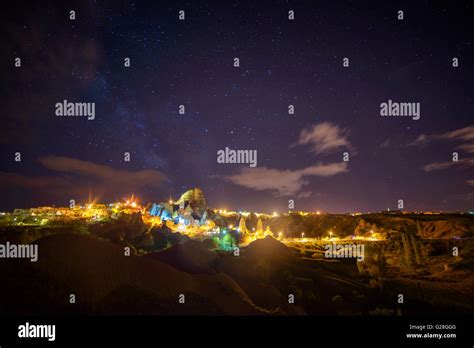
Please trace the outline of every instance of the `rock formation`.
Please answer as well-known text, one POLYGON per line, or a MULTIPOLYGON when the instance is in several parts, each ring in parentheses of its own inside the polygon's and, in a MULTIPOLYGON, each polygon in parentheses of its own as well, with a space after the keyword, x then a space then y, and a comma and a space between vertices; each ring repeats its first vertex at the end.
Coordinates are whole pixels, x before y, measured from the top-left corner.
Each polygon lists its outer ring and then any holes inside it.
POLYGON ((264 233, 264 236, 267 237, 267 236, 274 237, 274 235, 269 226, 267 226, 264 233))
POLYGON ((242 234, 248 234, 249 232, 246 225, 245 221, 245 217, 242 216, 239 223, 239 232, 242 234))

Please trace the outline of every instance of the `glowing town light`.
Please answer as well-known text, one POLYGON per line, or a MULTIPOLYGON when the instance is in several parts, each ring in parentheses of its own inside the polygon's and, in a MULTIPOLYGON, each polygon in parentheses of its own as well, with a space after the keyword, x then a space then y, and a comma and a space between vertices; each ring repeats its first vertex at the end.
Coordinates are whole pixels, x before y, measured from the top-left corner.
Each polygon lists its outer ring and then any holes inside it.
POLYGON ((303 234, 302 232, 301 237, 304 238, 304 233, 303 234))
POLYGON ((317 211, 316 214, 319 215, 320 215, 320 211, 317 211))
POLYGON ((273 212, 273 216, 276 217, 279 215, 275 212, 273 212))
POLYGON ((136 207, 137 203, 136 205, 136 202, 132 202, 131 206, 132 204, 132 207, 136 207))
POLYGON ((232 223, 231 225, 228 226, 229 229, 232 229, 233 227, 232 223))

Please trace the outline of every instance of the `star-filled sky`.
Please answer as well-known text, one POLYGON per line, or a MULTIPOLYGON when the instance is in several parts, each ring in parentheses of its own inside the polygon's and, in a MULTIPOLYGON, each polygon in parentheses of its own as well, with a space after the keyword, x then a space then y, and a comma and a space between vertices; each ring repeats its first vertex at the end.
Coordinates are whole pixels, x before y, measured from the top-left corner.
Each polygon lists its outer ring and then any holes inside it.
POLYGON ((473 53, 474 5, 468 1, 423 2, 337 1, 222 1, 146 1, 16 2, 1 10, 1 45, 0 210, 46 205, 67 206, 71 198, 84 203, 90 193, 101 202, 115 201, 134 193, 142 203, 176 198, 188 188, 201 187, 211 207, 272 212, 288 210, 288 201, 293 199, 296 210, 339 212, 363 212, 396 209, 398 200, 402 199, 406 210, 464 211, 474 209, 474 65, 473 53), (56 102, 95 102, 95 119, 55 116, 56 102), (421 118, 380 116, 380 104, 388 101, 420 103, 421 118), (217 151, 227 148, 238 150, 257 150, 257 166, 217 163, 217 151), (180 9, 185 11, 185 20, 178 19, 180 9), (178 112, 179 105, 185 105, 185 115, 178 112), (21 67, 15 67, 15 58, 21 58, 21 67), (124 160, 124 152, 130 152, 130 162, 124 160), (294 21, 287 18, 290 10, 294 11, 294 21), (349 58, 349 67, 342 66, 345 57, 349 58), (294 105, 294 115, 288 112, 288 105, 294 105), (398 10, 403 10, 403 20, 398 20, 398 10), (453 162, 453 152, 458 152, 458 162, 453 162), (239 58, 240 67, 234 67, 234 58, 239 58), (70 19, 70 10, 75 11, 75 20, 70 19), (453 68, 453 58, 458 58, 458 66, 453 68), (123 66, 128 56, 131 67, 123 66), (350 161, 342 161, 346 151, 350 161))

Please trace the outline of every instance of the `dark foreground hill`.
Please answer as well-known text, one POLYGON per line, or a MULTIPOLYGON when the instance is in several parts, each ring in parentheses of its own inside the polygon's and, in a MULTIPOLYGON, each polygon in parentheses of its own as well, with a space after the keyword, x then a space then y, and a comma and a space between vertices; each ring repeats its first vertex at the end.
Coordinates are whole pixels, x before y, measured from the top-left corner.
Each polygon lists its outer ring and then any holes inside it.
POLYGON ((38 239, 39 259, 35 264, 24 260, 3 260, 0 264, 0 272, 2 276, 2 295, 0 299, 0 313, 5 314, 53 314, 63 313, 114 314, 236 314, 240 315, 265 314, 265 312, 253 305, 243 290, 230 278, 223 274, 206 275, 202 274, 192 275, 178 270, 159 261, 136 256, 125 256, 123 248, 93 237, 74 234, 57 234, 38 239), (70 294, 75 294, 76 304, 69 304, 70 294), (178 303, 180 293, 185 295, 185 304, 178 303))
POLYGON ((411 244, 404 244, 399 235, 409 236, 408 232, 389 235, 387 240, 366 244, 364 262, 357 262, 353 259, 325 259, 322 255, 323 247, 321 243, 313 242, 285 245, 271 237, 258 240, 241 249, 239 254, 214 250, 208 239, 203 241, 179 239, 180 242, 164 250, 136 256, 124 256, 124 246, 91 234, 62 233, 43 236, 36 240, 39 250, 38 262, 14 259, 0 259, 1 290, 0 295, 0 315, 55 315, 59 314, 138 315, 210 315, 214 314, 249 315, 275 314, 279 315, 433 315, 473 313, 474 307, 474 279, 472 272, 474 243, 470 240, 422 240, 414 237, 411 244), (396 301, 399 294, 404 294, 405 302, 402 306, 396 301), (452 257, 453 247, 459 247, 459 256, 452 257), (185 303, 179 303, 180 294, 184 295, 185 303), (71 293, 75 298, 75 304, 70 303, 71 293))

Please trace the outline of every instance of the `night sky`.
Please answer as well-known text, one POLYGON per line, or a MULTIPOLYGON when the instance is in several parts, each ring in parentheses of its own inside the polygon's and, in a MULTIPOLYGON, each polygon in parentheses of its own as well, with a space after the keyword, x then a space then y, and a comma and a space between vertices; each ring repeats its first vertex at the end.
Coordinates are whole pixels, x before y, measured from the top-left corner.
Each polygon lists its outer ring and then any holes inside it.
POLYGON ((134 192, 141 203, 167 200, 170 195, 175 198, 191 187, 201 187, 211 207, 272 212, 288 210, 288 200, 294 199, 296 210, 339 212, 364 212, 397 209, 397 200, 403 199, 406 210, 464 211, 474 209, 474 45, 474 3, 458 1, 433 2, 329 1, 179 1, 15 2, 14 8, 1 8, 0 149, 0 210, 46 205, 67 206, 71 198, 84 203, 90 193, 102 202, 116 201, 134 192), (380 104, 389 100, 401 102, 420 102, 421 120, 404 117, 380 117, 380 104), (218 149, 257 149, 257 168, 242 164, 217 164, 218 149), (55 116, 56 102, 95 102, 95 119, 55 116), (69 20, 69 10, 76 10, 76 20, 69 20), (404 10, 404 20, 397 20, 397 10, 404 10), (459 152, 459 162, 452 162, 452 152, 459 152), (288 10, 295 11, 295 20, 288 20, 288 10), (124 152, 131 152, 130 162, 124 162, 124 152), (185 105, 185 115, 177 113, 180 104, 185 105), (342 66, 344 57, 351 59, 349 67, 342 66), (452 67, 453 56, 459 59, 459 67, 452 67), (185 10, 185 20, 179 20, 178 11, 185 10), (131 67, 123 67, 126 56, 130 58, 131 67), (235 57, 240 58, 240 68, 233 67, 235 57), (15 57, 21 57, 21 67, 15 67, 15 57), (21 162, 15 162, 15 152, 21 152, 21 162), (349 152, 349 162, 343 162, 343 152, 349 152), (294 105, 295 114, 288 114, 289 104, 294 105))

